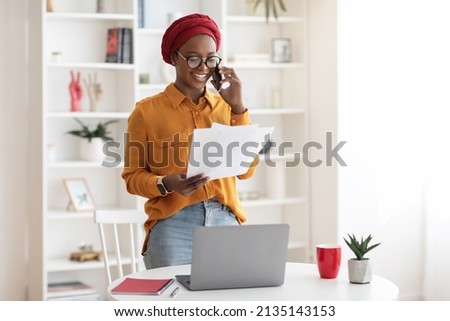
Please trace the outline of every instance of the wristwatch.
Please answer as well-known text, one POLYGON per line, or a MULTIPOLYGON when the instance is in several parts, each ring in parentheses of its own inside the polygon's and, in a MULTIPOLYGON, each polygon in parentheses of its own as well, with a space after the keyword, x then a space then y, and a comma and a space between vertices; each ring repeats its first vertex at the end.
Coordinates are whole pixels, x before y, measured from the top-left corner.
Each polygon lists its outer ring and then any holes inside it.
POLYGON ((174 191, 168 191, 164 184, 162 180, 164 176, 159 176, 157 181, 157 185, 158 189, 163 196, 167 195, 173 192, 174 191))

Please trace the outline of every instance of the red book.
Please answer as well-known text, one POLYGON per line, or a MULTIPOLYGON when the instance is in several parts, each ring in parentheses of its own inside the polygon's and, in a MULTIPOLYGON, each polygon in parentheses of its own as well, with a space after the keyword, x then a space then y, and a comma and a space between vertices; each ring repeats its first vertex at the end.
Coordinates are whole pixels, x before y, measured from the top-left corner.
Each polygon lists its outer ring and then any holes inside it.
POLYGON ((116 294, 136 294, 159 295, 162 293, 174 282, 174 278, 164 279, 147 279, 129 278, 125 278, 122 282, 111 290, 111 293, 116 294))
POLYGON ((110 28, 107 32, 107 37, 106 58, 106 62, 116 63, 120 63, 122 59, 122 36, 123 34, 121 28, 110 28))

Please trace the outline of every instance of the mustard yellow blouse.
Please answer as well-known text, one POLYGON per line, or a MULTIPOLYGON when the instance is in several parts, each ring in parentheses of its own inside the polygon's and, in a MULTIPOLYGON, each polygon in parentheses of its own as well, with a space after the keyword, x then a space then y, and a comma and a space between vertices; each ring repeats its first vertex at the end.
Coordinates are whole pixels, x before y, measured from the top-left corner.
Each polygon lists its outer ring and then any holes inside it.
MULTIPOLYGON (((240 223, 245 222, 247 218, 237 195, 235 177, 229 177, 210 181, 188 197, 175 192, 163 197, 156 186, 158 176, 162 176, 175 173, 186 173, 189 157, 190 142, 194 128, 210 128, 213 122, 234 126, 250 124, 250 119, 247 111, 242 114, 233 114, 229 105, 224 101, 220 95, 212 93, 208 89, 197 105, 177 89, 172 82, 163 92, 137 102, 128 120, 128 127, 126 135, 125 164, 122 174, 128 193, 146 198, 145 208, 148 218, 144 225, 147 236, 141 252, 145 254, 149 232, 158 220, 169 217, 185 207, 214 197, 221 203, 230 207, 240 223)), ((254 173, 259 159, 256 159, 245 174, 238 176, 239 180, 251 177, 254 173)))

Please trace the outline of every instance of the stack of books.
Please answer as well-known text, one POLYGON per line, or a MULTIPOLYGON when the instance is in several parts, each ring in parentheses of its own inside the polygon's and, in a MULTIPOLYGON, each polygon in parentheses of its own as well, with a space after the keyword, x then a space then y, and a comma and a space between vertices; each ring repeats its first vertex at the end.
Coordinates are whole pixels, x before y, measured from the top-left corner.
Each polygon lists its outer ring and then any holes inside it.
POLYGON ((102 300, 100 296, 94 288, 81 282, 77 281, 70 282, 52 283, 48 285, 47 300, 52 301, 97 301, 102 300))
POLYGON ((107 34, 107 43, 106 62, 113 63, 126 63, 130 64, 133 63, 132 36, 133 35, 132 28, 122 28, 118 27, 116 28, 109 28, 107 34))

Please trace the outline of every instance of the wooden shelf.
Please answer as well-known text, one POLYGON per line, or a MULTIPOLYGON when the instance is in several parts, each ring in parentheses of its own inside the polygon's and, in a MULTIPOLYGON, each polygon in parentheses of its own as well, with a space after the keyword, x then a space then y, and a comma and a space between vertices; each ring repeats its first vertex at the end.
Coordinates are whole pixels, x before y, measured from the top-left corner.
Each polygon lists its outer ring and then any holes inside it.
MULTIPOLYGON (((48 271, 51 272, 74 271, 90 270, 95 269, 104 269, 104 260, 96 261, 90 261, 82 262, 72 261, 67 257, 57 257, 55 258, 49 258, 47 262, 48 266, 48 271)), ((121 259, 126 264, 131 264, 131 258, 127 257, 121 259)), ((116 265, 115 260, 115 256, 110 256, 108 257, 111 262, 113 266, 116 265)), ((136 258, 137 261, 142 260, 142 258, 136 258)))
POLYGON ((240 69, 298 69, 303 68, 306 66, 302 63, 282 63, 262 62, 229 62, 228 65, 229 66, 233 68, 240 69))
MULTIPOLYGON (((56 161, 48 163, 47 164, 47 168, 52 169, 69 169, 98 168, 102 168, 107 170, 116 169, 122 169, 124 164, 122 162, 117 166, 113 168, 111 167, 102 166, 102 162, 83 161, 81 160, 68 160, 66 161, 56 161)), ((104 161, 109 162, 109 159, 104 161)))
POLYGON ((60 68, 65 69, 69 68, 86 69, 93 69, 114 70, 134 70, 135 67, 134 64, 116 63, 94 62, 59 62, 55 63, 51 62, 47 64, 47 67, 52 68, 60 68))
POLYGON ((158 84, 139 84, 138 87, 141 90, 147 90, 160 91, 164 90, 167 85, 167 83, 160 83, 158 84))
POLYGON ((165 30, 166 29, 154 28, 141 28, 137 29, 137 34, 140 35, 154 35, 161 36, 164 34, 165 30))
POLYGON ((134 22, 134 14, 125 14, 103 13, 73 13, 51 12, 47 12, 45 15, 48 20, 79 20, 84 21, 82 20, 90 21, 94 20, 95 21, 127 21, 134 22))
MULTIPOLYGON (((52 209, 47 212, 47 219, 52 220, 74 220, 93 219, 94 211, 86 211, 82 212, 68 211, 65 209, 52 209)), ((113 212, 118 212, 122 211, 126 212, 132 210, 136 210, 132 208, 116 207, 101 207, 100 210, 109 210, 113 212)))
POLYGON ((302 157, 301 153, 287 153, 283 155, 276 154, 274 153, 270 153, 269 155, 265 154, 261 154, 260 157, 261 162, 264 162, 266 159, 275 162, 288 161, 292 161, 297 160, 302 157))
POLYGON ((306 199, 302 197, 288 197, 290 198, 271 199, 267 198, 267 199, 245 200, 241 202, 243 207, 246 208, 262 207, 271 206, 289 205, 296 204, 301 204, 306 202, 306 199))
POLYGON ((70 119, 74 118, 97 119, 128 119, 130 112, 50 112, 46 113, 46 118, 65 118, 70 119))
POLYGON ((297 108, 251 108, 250 111, 252 115, 266 115, 270 116, 281 115, 290 115, 305 114, 305 110, 297 108))
POLYGON ((306 19, 299 17, 291 17, 287 16, 283 17, 278 17, 278 20, 273 17, 269 17, 269 21, 268 19, 267 21, 265 16, 253 16, 238 15, 234 16, 228 16, 226 19, 227 22, 233 22, 256 23, 262 23, 267 24, 265 23, 274 24, 299 23, 304 23, 306 19))

